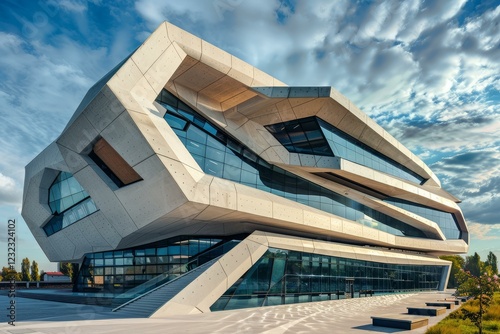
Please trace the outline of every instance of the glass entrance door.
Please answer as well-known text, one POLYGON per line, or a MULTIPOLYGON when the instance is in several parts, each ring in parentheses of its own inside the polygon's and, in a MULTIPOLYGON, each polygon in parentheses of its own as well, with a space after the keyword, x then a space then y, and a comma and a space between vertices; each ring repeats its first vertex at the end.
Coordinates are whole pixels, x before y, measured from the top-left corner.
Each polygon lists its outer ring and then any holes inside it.
POLYGON ((346 278, 345 281, 345 298, 353 298, 354 296, 354 278, 346 278))

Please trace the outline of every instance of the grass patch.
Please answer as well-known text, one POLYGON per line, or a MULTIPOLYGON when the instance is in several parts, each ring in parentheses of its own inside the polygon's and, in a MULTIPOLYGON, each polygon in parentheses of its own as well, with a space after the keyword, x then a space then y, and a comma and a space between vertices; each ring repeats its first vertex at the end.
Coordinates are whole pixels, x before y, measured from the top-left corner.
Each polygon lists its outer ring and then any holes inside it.
MULTIPOLYGON (((478 301, 470 300, 462 305, 462 307, 451 313, 437 324, 427 330, 426 334, 473 334, 478 333, 477 327, 471 323, 470 319, 464 319, 463 316, 462 309, 466 309, 473 310, 478 309, 478 301)), ((496 334, 500 333, 500 291, 494 294, 493 299, 487 311, 483 317, 483 334, 496 334)))

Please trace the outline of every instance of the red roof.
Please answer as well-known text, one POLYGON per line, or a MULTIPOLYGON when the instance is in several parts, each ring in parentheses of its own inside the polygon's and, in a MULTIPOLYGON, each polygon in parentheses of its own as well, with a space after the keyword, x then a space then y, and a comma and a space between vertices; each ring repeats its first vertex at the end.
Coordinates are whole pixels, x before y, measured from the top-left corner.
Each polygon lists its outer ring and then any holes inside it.
POLYGON ((61 272, 46 272, 44 273, 50 276, 66 276, 61 272))

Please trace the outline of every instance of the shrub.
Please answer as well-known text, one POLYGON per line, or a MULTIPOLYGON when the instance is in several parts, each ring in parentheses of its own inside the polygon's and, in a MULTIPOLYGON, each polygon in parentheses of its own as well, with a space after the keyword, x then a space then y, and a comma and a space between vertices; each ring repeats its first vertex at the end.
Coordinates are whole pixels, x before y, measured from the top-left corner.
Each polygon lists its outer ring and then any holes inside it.
POLYGON ((484 316, 483 319, 486 321, 500 321, 500 305, 498 304, 494 305, 491 305, 487 312, 484 316))
POLYGON ((486 270, 483 274, 475 275, 471 274, 471 272, 461 269, 456 276, 460 284, 457 291, 462 295, 467 295, 473 297, 478 306, 477 311, 475 307, 463 307, 461 310, 463 317, 470 319, 479 330, 479 334, 483 334, 483 318, 487 311, 495 291, 499 289, 500 283, 497 275, 490 276, 486 270))
MULTIPOLYGON (((457 333, 464 334, 478 334, 478 329, 474 323, 464 315, 467 313, 478 311, 479 307, 479 300, 470 300, 465 303, 457 310, 451 313, 444 319, 434 326, 428 329, 426 333, 435 334, 453 334, 457 333)), ((497 292, 492 296, 490 305, 483 317, 483 333, 486 334, 500 333, 500 292, 497 292)))
POLYGON ((426 334, 463 334, 463 332, 457 327, 451 327, 447 325, 441 326, 442 325, 437 325, 435 326, 434 326, 427 331, 426 334))
POLYGON ((497 322, 493 322, 495 323, 485 323, 484 328, 485 330, 495 332, 493 333, 497 333, 500 332, 500 324, 497 322))

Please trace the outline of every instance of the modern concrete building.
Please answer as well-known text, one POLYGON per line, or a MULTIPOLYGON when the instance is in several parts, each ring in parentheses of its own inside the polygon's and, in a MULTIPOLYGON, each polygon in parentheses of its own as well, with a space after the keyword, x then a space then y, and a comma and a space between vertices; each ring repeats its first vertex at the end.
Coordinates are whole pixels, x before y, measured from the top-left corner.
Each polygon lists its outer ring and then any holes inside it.
POLYGON ((61 135, 27 166, 22 215, 50 261, 78 261, 81 266, 75 290, 141 293, 169 281, 183 282, 151 312, 155 316, 344 298, 366 293, 389 293, 414 290, 440 290, 445 287, 451 263, 438 259, 437 255, 463 253, 468 250, 468 230, 457 199, 442 189, 439 180, 424 163, 332 87, 291 87, 224 51, 168 23, 162 23, 143 44, 90 89, 61 135))

